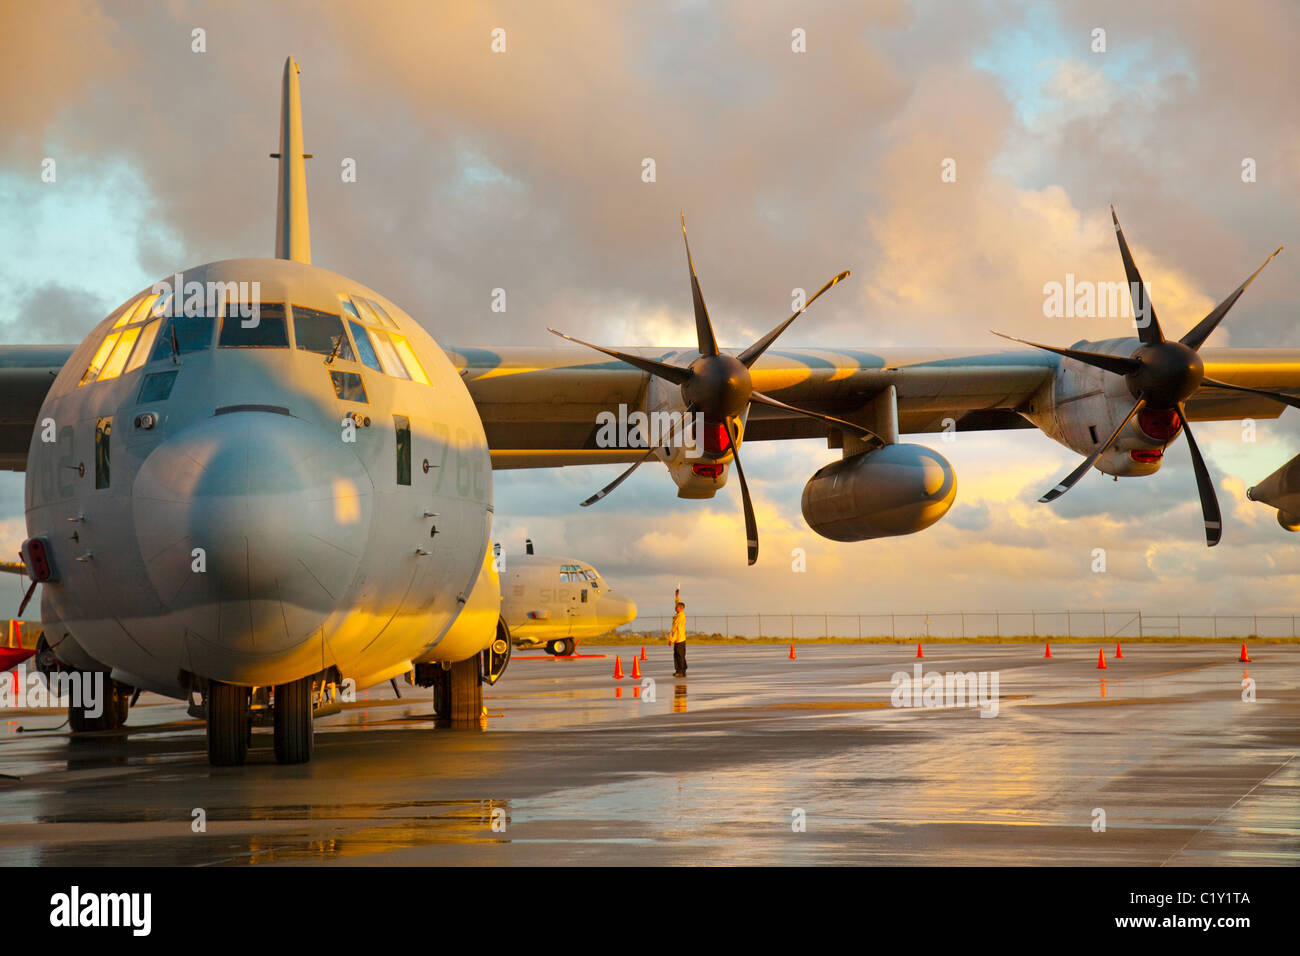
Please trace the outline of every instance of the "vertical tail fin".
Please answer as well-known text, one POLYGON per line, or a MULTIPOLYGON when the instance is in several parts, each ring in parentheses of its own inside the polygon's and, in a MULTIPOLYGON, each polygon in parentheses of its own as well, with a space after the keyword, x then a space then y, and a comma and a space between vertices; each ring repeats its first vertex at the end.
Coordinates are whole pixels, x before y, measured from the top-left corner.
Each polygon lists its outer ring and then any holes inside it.
POLYGON ((283 78, 280 141, 280 152, 271 156, 279 159, 275 257, 307 263, 311 262, 310 238, 305 171, 305 159, 311 157, 303 151, 300 93, 298 75, 300 70, 293 58, 289 56, 285 63, 283 78))

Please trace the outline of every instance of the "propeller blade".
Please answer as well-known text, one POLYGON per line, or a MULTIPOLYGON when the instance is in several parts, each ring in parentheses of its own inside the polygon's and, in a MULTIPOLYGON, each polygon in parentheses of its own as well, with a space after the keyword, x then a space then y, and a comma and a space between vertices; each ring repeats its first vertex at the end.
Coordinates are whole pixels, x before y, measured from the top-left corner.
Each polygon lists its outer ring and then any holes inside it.
POLYGON ((886 443, 883 439, 865 427, 831 416, 787 404, 756 390, 751 392, 750 401, 781 409, 811 418, 820 420, 883 447, 886 443))
POLYGON ((1300 399, 1280 393, 1230 384, 1225 382, 1204 378, 1200 384, 1204 387, 1208 387, 1224 389, 1254 394, 1269 398, 1292 407, 1300 408, 1300 399))
POLYGON ((803 313, 816 299, 833 286, 850 275, 849 270, 845 270, 824 284, 812 297, 807 300, 802 308, 737 356, 739 360, 746 368, 752 367, 755 362, 799 315, 803 313))
POLYGON ((756 521, 750 496, 740 459, 739 448, 735 440, 735 435, 729 420, 724 420, 740 485, 746 529, 748 554, 748 565, 755 565, 758 554, 758 538, 756 521))
POLYGON ((642 464, 650 460, 659 449, 651 448, 643 457, 635 462, 614 480, 605 486, 595 494, 582 502, 580 507, 588 507, 597 502, 617 488, 623 482, 642 464))
POLYGON ((1203 514, 1206 537, 1208 547, 1213 547, 1218 544, 1221 538, 1222 524, 1221 514, 1213 481, 1210 476, 1206 464, 1193 436, 1183 405, 1180 403, 1178 410, 1183 422, 1183 431, 1186 436, 1196 478, 1203 514))
POLYGON ((548 331, 571 342, 596 350, 625 362, 650 374, 680 385, 692 376, 688 369, 610 349, 580 340, 554 329, 548 327, 548 331))
POLYGON ((1155 311, 1132 256, 1112 205, 1112 217, 1126 273, 1133 305, 1135 321, 1144 315, 1150 320, 1138 328, 1138 336, 1144 345, 1159 344, 1165 340, 1159 325, 1155 311))
POLYGON ((990 330, 994 334, 1005 339, 1052 352, 1075 360, 1085 364, 1121 375, 1127 375, 1141 368, 1141 363, 1131 358, 1120 356, 1073 349, 1056 347, 1028 341, 1001 333, 994 330, 990 330))
POLYGON ((1074 486, 1081 477, 1090 470, 1098 459, 1111 446, 1128 423, 1145 404, 1145 399, 1139 399, 1127 416, 1104 443, 1100 445, 1087 459, 1049 492, 1040 498, 1039 502, 1049 502, 1058 498, 1074 486))
POLYGON ((691 278, 691 284, 697 335, 698 350, 702 356, 717 356, 719 352, 714 334, 690 253, 683 212, 681 216, 681 224, 691 278))
POLYGON ((1199 323, 1181 338, 1180 342, 1194 350, 1198 350, 1250 284, 1268 263, 1281 252, 1283 247, 1278 247, 1264 262, 1261 266, 1199 323))

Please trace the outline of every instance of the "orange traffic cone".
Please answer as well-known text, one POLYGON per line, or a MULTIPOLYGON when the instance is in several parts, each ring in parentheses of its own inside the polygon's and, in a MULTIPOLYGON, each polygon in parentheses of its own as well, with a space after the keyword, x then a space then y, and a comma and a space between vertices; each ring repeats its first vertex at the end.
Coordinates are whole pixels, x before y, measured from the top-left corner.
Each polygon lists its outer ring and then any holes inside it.
POLYGON ((1097 669, 1108 669, 1103 650, 1099 649, 1099 655, 1098 660, 1097 669))
POLYGON ((917 649, 916 658, 923 658, 923 652, 921 643, 918 642, 917 649))
POLYGON ((1251 658, 1249 656, 1246 643, 1243 642, 1239 659, 1240 662, 1251 662, 1251 658))
POLYGON ((1115 658, 1120 660, 1123 656, 1121 646, 1117 641, 1116 649, 1115 658))
POLYGON ((641 675, 639 667, 639 661, 637 657, 633 655, 633 662, 631 674, 631 679, 640 679, 641 675))
POLYGON ((796 657, 796 653, 794 644, 792 643, 789 649, 789 659, 792 660, 798 659, 796 657))
POLYGON ((647 660, 646 651, 644 646, 641 646, 640 659, 643 662, 647 660))
POLYGON ((619 680, 624 678, 622 669, 621 656, 617 656, 614 670, 613 679, 619 680))
POLYGON ((1052 656, 1050 647, 1050 643, 1046 643, 1045 652, 1044 658, 1051 658, 1052 656))

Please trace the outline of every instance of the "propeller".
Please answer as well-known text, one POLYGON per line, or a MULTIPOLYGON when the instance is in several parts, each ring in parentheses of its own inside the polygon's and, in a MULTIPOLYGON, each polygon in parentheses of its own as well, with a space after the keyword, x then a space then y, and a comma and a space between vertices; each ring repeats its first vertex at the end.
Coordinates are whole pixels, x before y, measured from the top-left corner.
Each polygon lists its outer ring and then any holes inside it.
MULTIPOLYGON (((719 458, 729 453, 733 456, 739 481, 746 528, 748 563, 753 566, 758 556, 758 534, 752 503, 740 456, 738 441, 738 420, 751 402, 765 405, 821 421, 852 434, 870 444, 882 446, 886 443, 869 429, 842 419, 787 404, 753 389, 750 369, 783 332, 820 296, 849 275, 847 269, 829 280, 809 298, 800 309, 757 341, 736 355, 720 351, 692 259, 683 213, 681 223, 689 271, 696 329, 698 357, 685 367, 650 359, 586 342, 553 329, 547 330, 569 341, 596 350, 679 386, 687 414, 702 413, 706 423, 721 424, 727 436, 727 447, 722 449, 719 458)), ((584 507, 592 505, 613 491, 642 464, 654 457, 659 448, 650 448, 647 453, 606 486, 582 503, 584 507)))
POLYGON ((1213 548, 1221 539, 1222 520, 1214 484, 1191 429, 1184 403, 1201 387, 1231 390, 1259 395, 1300 409, 1300 399, 1281 393, 1235 385, 1206 378, 1199 349, 1259 273, 1281 250, 1280 246, 1246 280, 1178 341, 1167 341, 1112 206, 1112 218, 1130 290, 1140 345, 1129 357, 1040 344, 994 332, 1004 338, 1057 354, 1123 377, 1136 402, 1121 424, 1084 462, 1038 500, 1049 503, 1067 492, 1117 440, 1120 434, 1142 408, 1175 412, 1187 439, 1202 507, 1207 545, 1213 548))

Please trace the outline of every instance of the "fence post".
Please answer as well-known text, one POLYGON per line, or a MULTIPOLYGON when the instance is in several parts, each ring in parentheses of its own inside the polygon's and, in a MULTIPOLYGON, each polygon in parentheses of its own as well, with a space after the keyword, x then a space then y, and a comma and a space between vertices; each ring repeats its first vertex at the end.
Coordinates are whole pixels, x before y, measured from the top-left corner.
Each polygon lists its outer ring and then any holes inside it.
POLYGON ((1258 614, 1253 615, 1253 636, 1258 637, 1258 614))
POLYGON ((1000 618, 1000 611, 995 611, 995 626, 996 636, 1001 637, 1000 618))
POLYGON ((1031 628, 1032 636, 1037 636, 1036 612, 1031 611, 1031 628))
POLYGON ((1068 610, 1066 611, 1067 625, 1067 637, 1072 637, 1072 612, 1068 610))
POLYGON ((896 638, 895 614, 892 612, 890 616, 891 620, 891 638, 896 638))
POLYGON ((1137 614, 1138 624, 1138 634, 1139 638, 1144 637, 1144 630, 1141 610, 1139 610, 1137 614))
POLYGON ((961 623, 962 637, 965 638, 966 636, 966 623, 965 619, 966 617, 965 612, 961 612, 961 623))

